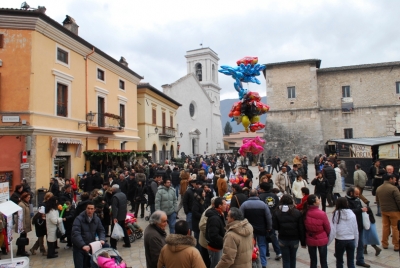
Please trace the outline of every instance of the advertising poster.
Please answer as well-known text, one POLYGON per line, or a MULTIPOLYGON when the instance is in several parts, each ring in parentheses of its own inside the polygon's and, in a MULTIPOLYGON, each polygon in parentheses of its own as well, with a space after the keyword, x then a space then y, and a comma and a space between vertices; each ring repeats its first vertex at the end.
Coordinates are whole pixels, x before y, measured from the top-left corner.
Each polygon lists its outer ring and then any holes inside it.
POLYGON ((356 145, 354 144, 350 147, 350 151, 351 157, 358 158, 372 158, 371 146, 360 145, 356 145))
POLYGON ((398 159, 399 153, 399 144, 385 144, 387 145, 383 145, 379 146, 379 158, 382 159, 398 159))
POLYGON ((351 144, 341 143, 337 143, 337 152, 340 157, 350 157, 350 148, 351 144))

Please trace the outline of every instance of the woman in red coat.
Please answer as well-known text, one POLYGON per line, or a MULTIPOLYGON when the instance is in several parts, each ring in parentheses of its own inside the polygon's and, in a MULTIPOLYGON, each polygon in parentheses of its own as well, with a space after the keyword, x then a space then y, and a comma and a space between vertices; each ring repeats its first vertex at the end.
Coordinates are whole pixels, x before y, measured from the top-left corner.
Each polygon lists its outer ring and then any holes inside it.
POLYGON ((76 201, 76 192, 78 189, 77 185, 74 178, 71 178, 70 180, 72 189, 73 191, 73 201, 77 202, 76 201))
POLYGON ((329 221, 325 212, 319 209, 320 204, 321 202, 319 197, 315 195, 308 195, 307 201, 304 205, 303 212, 304 223, 306 231, 306 243, 310 257, 310 268, 317 268, 317 249, 319 253, 320 261, 321 268, 328 268, 327 259, 327 246, 329 238, 330 229, 330 225, 329 221))

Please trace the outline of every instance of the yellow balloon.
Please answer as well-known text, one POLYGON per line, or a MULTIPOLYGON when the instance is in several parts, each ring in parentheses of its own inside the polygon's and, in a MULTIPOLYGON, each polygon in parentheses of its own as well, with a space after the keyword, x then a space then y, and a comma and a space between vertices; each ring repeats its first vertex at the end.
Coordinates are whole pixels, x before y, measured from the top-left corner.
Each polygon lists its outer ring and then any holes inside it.
POLYGON ((242 117, 242 124, 244 127, 246 132, 248 132, 248 128, 251 122, 250 121, 249 117, 245 115, 243 116, 242 117))
POLYGON ((259 122, 260 118, 259 116, 253 116, 251 119, 251 123, 253 124, 259 122))

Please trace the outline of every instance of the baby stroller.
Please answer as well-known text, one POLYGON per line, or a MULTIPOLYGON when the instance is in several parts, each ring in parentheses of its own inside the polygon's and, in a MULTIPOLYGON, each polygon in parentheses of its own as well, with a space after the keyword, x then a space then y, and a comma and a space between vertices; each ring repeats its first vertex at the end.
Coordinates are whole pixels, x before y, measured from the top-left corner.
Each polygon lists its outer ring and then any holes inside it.
POLYGON ((99 268, 97 260, 100 253, 107 252, 109 256, 115 260, 117 264, 120 264, 122 260, 123 260, 118 251, 112 248, 102 248, 98 250, 93 254, 91 256, 91 261, 90 259, 91 267, 94 268, 99 268))
POLYGON ((143 231, 137 223, 137 220, 134 214, 132 213, 127 213, 125 221, 125 228, 127 229, 127 233, 129 237, 130 243, 132 243, 137 239, 141 239, 139 238, 143 237, 143 231))

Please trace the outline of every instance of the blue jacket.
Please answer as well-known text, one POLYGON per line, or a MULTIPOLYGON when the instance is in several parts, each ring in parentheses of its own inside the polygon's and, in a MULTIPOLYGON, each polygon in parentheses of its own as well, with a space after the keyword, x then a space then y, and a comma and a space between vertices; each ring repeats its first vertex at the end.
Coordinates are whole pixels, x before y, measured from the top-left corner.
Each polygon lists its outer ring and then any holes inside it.
POLYGON ((253 227, 253 231, 255 235, 266 235, 268 230, 272 230, 272 217, 268 206, 262 201, 257 197, 251 197, 241 205, 240 209, 245 217, 253 227))
POLYGON ((105 231, 102 224, 100 219, 94 213, 90 223, 87 216, 86 211, 81 212, 75 219, 73 223, 72 232, 71 237, 74 248, 82 249, 83 246, 88 245, 96 240, 96 233, 101 241, 105 241, 105 231))

